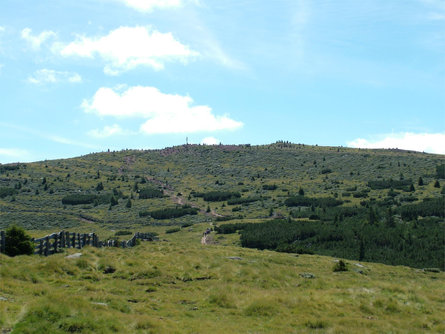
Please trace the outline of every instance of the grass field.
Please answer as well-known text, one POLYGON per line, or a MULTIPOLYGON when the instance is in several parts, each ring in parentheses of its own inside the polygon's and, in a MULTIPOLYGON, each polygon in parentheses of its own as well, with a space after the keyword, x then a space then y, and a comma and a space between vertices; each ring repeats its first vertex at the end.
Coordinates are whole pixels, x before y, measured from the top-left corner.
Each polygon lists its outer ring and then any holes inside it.
POLYGON ((131 249, 106 248, 98 249, 88 247, 81 250, 82 256, 77 259, 65 259, 66 255, 77 251, 73 250, 45 258, 36 256, 1 257, 0 312, 0 327, 4 333, 80 333, 307 333, 315 332, 340 333, 362 332, 367 333, 415 333, 424 332, 443 333, 445 326, 443 315, 445 311, 445 275, 406 267, 347 261, 348 272, 332 272, 336 259, 314 255, 297 255, 245 249, 233 245, 238 240, 214 236, 216 244, 200 245, 201 235, 207 224, 200 224, 173 234, 162 234, 163 227, 158 228, 161 242, 145 242, 131 249), (111 273, 104 273, 106 268, 116 269, 111 273))

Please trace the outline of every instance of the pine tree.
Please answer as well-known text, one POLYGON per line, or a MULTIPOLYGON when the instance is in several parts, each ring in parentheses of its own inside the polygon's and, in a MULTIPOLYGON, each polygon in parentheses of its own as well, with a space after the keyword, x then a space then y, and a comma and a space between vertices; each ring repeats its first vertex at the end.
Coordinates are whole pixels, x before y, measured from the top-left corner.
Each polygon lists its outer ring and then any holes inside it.
POLYGON ((110 198, 110 206, 114 206, 118 204, 118 200, 113 196, 110 198))
POLYGON ((434 184, 435 189, 436 188, 440 188, 440 185, 439 180, 436 180, 434 184))
POLYGON ((129 198, 126 204, 127 209, 128 208, 131 208, 132 207, 132 203, 130 198, 129 198))
POLYGON ((102 191, 104 188, 103 183, 101 182, 99 182, 96 187, 96 191, 102 191))
POLYGON ((423 186, 424 184, 422 177, 419 177, 418 184, 419 186, 423 186))

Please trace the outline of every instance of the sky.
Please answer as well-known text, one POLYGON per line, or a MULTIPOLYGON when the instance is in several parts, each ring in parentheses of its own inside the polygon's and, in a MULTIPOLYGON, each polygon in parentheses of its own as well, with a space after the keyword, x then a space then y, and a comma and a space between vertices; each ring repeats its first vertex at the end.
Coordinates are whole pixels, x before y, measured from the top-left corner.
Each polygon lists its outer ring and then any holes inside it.
POLYGON ((281 140, 304 144, 372 148, 397 148, 445 154, 445 0, 272 0, 63 0, 0 0, 0 163, 36 161, 72 157, 105 150, 138 149, 154 149, 185 144, 266 144, 281 140))

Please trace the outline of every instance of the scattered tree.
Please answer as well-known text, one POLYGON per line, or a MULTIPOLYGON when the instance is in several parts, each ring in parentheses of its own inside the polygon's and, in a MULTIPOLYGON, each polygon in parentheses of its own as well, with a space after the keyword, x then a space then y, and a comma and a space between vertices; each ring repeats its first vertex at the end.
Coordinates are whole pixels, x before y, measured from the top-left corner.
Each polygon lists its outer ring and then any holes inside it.
POLYGON ((419 177, 418 184, 419 186, 423 186, 424 184, 422 177, 419 177))
POLYGON ((31 237, 26 234, 25 230, 16 226, 13 226, 6 230, 5 237, 6 244, 5 247, 5 254, 12 257, 18 255, 32 255, 34 250, 33 245, 31 241, 31 237))

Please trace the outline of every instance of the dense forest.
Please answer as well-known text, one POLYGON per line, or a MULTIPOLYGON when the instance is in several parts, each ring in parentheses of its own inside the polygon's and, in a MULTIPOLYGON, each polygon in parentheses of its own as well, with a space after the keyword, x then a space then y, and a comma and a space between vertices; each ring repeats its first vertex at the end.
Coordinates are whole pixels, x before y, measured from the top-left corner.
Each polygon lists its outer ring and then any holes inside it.
POLYGON ((395 265, 403 264, 415 267, 435 267, 445 270, 444 255, 444 198, 426 199, 422 203, 403 206, 393 212, 391 207, 379 206, 371 206, 367 208, 347 209, 329 209, 321 210, 315 221, 295 220, 290 218, 286 220, 274 220, 256 224, 246 223, 226 224, 216 227, 217 232, 223 234, 234 233, 239 231, 243 247, 274 250, 284 252, 318 254, 333 256, 361 261, 378 262, 395 265))

